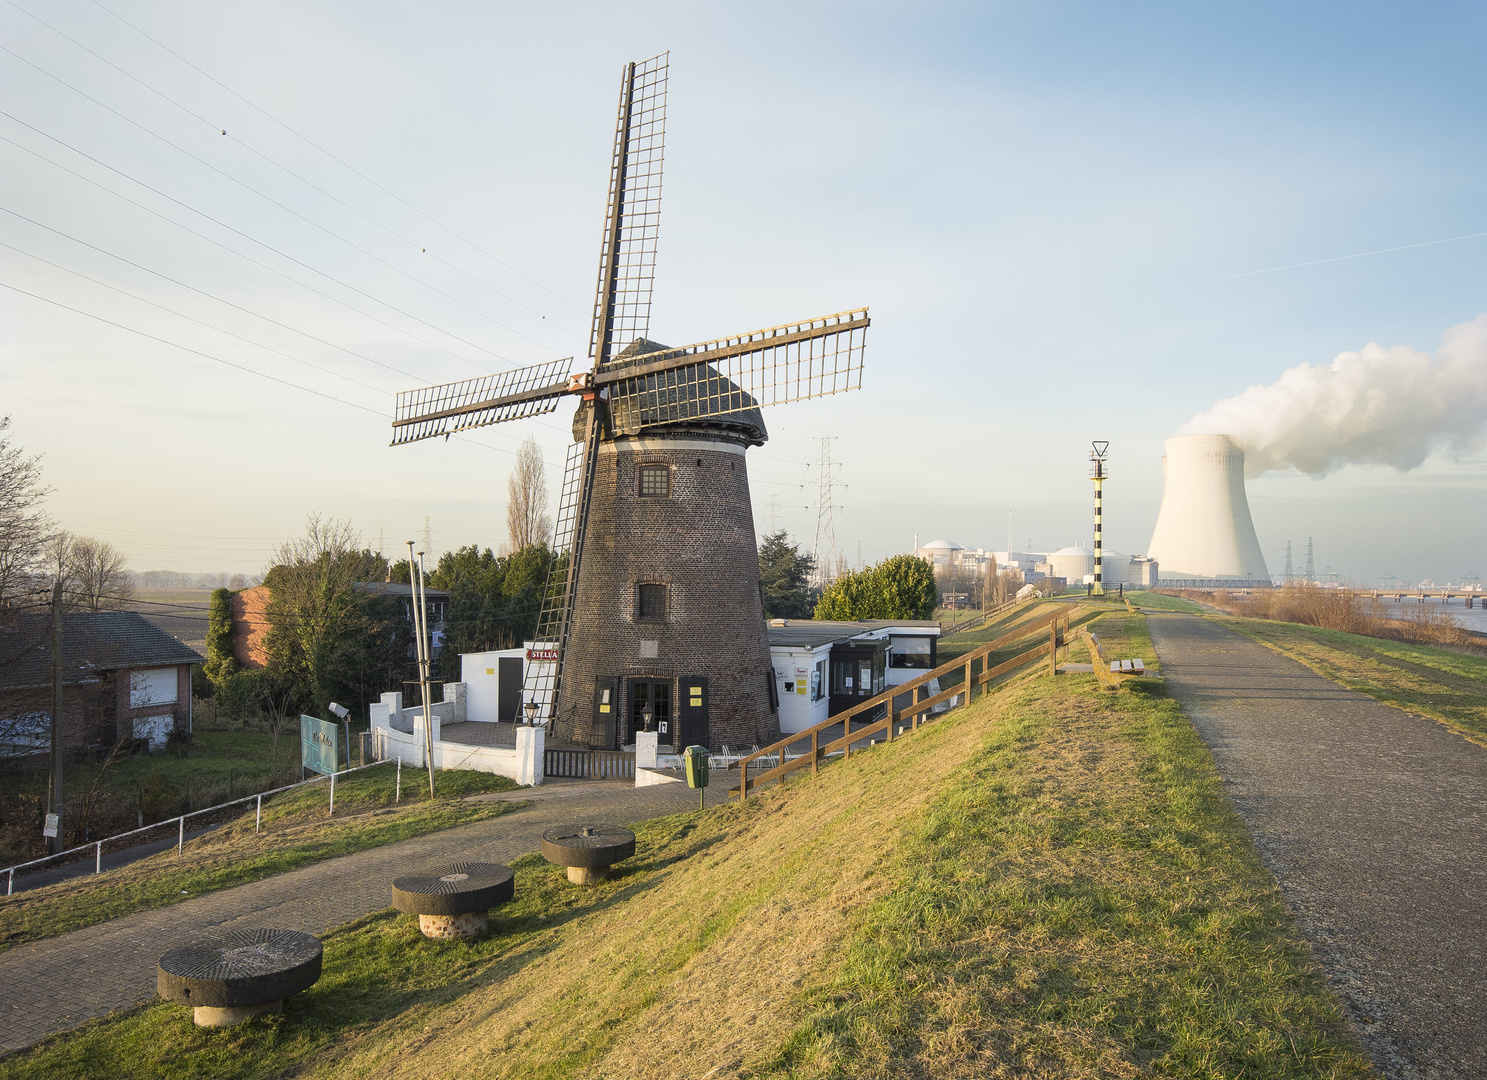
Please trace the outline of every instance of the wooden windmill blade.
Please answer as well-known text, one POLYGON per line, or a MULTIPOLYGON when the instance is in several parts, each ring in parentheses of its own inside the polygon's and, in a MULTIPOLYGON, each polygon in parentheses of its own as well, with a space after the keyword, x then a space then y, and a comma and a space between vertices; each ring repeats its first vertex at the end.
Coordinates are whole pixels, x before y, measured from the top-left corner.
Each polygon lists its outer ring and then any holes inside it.
POLYGON ((554 410, 563 396, 572 391, 572 382, 569 373, 573 360, 569 357, 496 374, 399 393, 395 402, 393 446, 439 436, 446 436, 457 431, 543 414, 554 410))
POLYGON ((606 390, 615 434, 631 434, 658 423, 717 417, 763 406, 835 394, 860 387, 866 331, 871 322, 864 308, 692 345, 629 356, 594 376, 595 387, 606 390))
POLYGON ((663 53, 644 62, 627 64, 622 80, 590 345, 596 369, 635 339, 644 338, 648 331, 659 223, 665 136, 665 116, 669 53, 663 53))
MULTIPOLYGON (((630 341, 645 337, 648 330, 660 216, 660 202, 665 136, 665 111, 669 52, 643 62, 626 64, 622 77, 590 345, 595 372, 630 341)), ((571 629, 605 406, 599 392, 590 379, 577 379, 572 387, 588 404, 584 438, 571 447, 566 461, 554 537, 555 561, 545 588, 535 645, 542 658, 530 681, 529 699, 537 702, 540 715, 553 720, 558 716, 562 661, 571 629)))

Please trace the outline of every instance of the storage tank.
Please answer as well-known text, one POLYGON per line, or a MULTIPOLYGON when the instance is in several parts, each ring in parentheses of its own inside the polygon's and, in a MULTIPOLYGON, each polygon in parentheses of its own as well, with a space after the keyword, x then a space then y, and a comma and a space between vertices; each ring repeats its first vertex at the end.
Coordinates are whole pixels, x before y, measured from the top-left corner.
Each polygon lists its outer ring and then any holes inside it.
POLYGON ((1218 434, 1173 436, 1165 441, 1163 500, 1147 555, 1159 562, 1161 582, 1193 581, 1269 585, 1269 575, 1252 522, 1244 484, 1244 453, 1229 435, 1218 434))
POLYGON ((1093 574, 1094 560, 1092 550, 1077 546, 1070 546, 1051 553, 1046 560, 1052 576, 1063 578, 1069 586, 1076 586, 1083 583, 1085 576, 1093 574))

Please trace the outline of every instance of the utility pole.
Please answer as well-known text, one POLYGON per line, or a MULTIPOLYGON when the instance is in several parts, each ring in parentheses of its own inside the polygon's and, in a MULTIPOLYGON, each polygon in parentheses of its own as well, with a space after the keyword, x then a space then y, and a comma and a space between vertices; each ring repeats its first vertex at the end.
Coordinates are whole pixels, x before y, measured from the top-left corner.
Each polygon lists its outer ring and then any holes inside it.
POLYGON ((1313 538, 1308 537, 1307 557, 1305 569, 1305 581, 1311 583, 1315 581, 1313 538))
POLYGON ((1288 539, 1286 547, 1285 565, 1283 575, 1283 583, 1287 585, 1291 584, 1293 579, 1292 546, 1292 542, 1288 539))
POLYGON ((414 558, 414 540, 407 541, 409 551, 410 575, 415 622, 415 631, 425 729, 425 748, 431 798, 435 797, 436 789, 432 756, 432 723, 433 715, 430 697, 429 657, 431 642, 427 636, 427 622, 426 601, 423 589, 423 559, 421 553, 415 565, 414 558))
POLYGON ((834 577, 838 560, 834 532, 834 510, 833 489, 847 486, 833 478, 832 469, 836 463, 830 458, 830 446, 835 437, 821 437, 821 457, 818 476, 818 519, 813 550, 819 587, 825 588, 834 577))
POLYGON ((53 701, 51 713, 51 750, 52 794, 49 826, 54 829, 51 838, 51 853, 57 854, 64 850, 64 843, 62 822, 64 801, 63 780, 64 755, 62 742, 63 688, 64 669, 63 660, 63 590, 60 572, 53 588, 52 621, 53 701))

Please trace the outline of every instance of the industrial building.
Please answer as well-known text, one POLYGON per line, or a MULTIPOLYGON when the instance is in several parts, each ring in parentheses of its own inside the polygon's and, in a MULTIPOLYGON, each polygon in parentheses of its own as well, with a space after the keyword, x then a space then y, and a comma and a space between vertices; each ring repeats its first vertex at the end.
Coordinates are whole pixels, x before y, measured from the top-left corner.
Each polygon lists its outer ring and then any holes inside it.
POLYGON ((1270 577, 1254 528, 1244 487, 1244 452, 1228 434, 1180 435, 1167 439, 1163 460, 1164 488, 1160 511, 1148 552, 1159 564, 1161 585, 1269 586, 1270 577))

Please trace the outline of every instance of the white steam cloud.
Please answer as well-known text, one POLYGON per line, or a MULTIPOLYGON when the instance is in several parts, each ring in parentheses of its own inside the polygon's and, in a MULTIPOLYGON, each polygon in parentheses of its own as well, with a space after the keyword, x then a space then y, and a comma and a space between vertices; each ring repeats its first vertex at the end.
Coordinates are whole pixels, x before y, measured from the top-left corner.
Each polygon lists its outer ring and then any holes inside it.
POLYGON ((1435 355, 1402 346, 1387 348, 1372 342, 1360 350, 1341 353, 1328 365, 1303 364, 1285 371, 1277 381, 1220 401, 1182 426, 1177 434, 1228 434, 1246 453, 1246 474, 1252 477, 1287 466, 1318 477, 1350 463, 1385 465, 1404 471, 1419 467, 1434 450, 1461 455, 1481 450, 1487 416, 1487 314, 1447 330, 1435 355))

